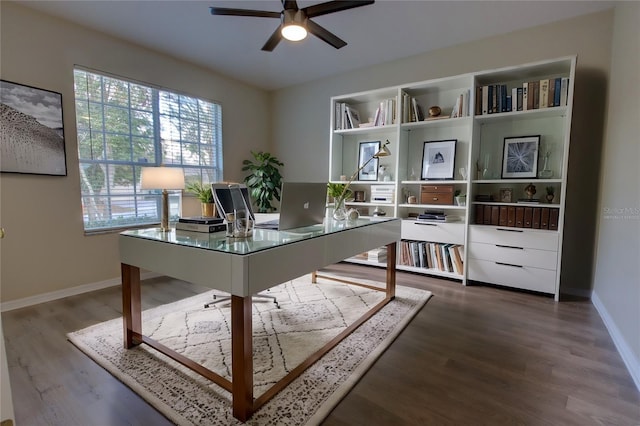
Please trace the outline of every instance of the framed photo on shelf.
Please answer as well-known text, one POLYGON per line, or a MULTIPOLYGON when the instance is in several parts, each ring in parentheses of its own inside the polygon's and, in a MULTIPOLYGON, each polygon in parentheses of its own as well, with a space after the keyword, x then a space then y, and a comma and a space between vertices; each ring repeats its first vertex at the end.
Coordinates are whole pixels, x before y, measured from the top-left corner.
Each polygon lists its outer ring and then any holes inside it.
POLYGON ((2 130, 0 140, 0 172, 63 176, 67 175, 62 108, 62 97, 60 93, 37 88, 8 81, 0 80, 0 126, 2 130))
POLYGON ((381 141, 371 141, 369 142, 360 142, 359 146, 358 167, 358 180, 365 181, 377 181, 378 177, 378 168, 379 158, 373 158, 376 153, 381 149, 381 141))
POLYGON ((533 178, 537 177, 538 152, 540 141, 540 135, 530 136, 508 137, 504 138, 504 146, 502 170, 502 178, 533 178))
POLYGON ((429 141, 424 142, 423 151, 421 180, 439 179, 454 179, 454 173, 455 157, 457 138, 451 140, 429 141))
POLYGON ((500 198, 500 202, 507 203, 511 203, 513 199, 513 189, 511 188, 501 188, 499 194, 500 198))

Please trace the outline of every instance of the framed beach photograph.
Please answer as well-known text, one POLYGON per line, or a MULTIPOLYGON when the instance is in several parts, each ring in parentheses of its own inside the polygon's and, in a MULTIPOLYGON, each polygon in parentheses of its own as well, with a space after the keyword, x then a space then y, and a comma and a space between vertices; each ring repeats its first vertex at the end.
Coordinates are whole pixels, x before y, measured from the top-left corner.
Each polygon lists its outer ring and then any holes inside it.
POLYGON ((372 141, 370 142, 360 142, 359 147, 358 168, 363 168, 358 171, 358 180, 365 181, 376 181, 378 177, 378 166, 379 158, 372 158, 380 149, 381 145, 381 141, 372 141))
POLYGON ((2 130, 0 134, 0 172, 67 176, 62 107, 62 94, 12 82, 0 80, 0 126, 2 130))
POLYGON ((540 141, 540 135, 530 136, 510 137, 504 138, 504 146, 502 170, 502 178, 535 178, 537 175, 538 153, 540 141))
POLYGON ((452 140, 428 141, 424 142, 423 149, 421 180, 440 179, 454 179, 455 156, 457 139, 451 139, 452 140))

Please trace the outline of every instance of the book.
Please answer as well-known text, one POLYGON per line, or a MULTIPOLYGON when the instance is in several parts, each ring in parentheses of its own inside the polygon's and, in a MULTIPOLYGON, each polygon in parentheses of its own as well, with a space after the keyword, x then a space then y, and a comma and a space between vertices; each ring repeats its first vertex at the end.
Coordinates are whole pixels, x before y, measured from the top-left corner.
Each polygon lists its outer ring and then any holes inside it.
POLYGON ((549 80, 547 79, 542 79, 544 80, 540 80, 539 84, 540 92, 539 104, 539 108, 547 108, 548 106, 549 90, 549 80))
POLYGON ((193 217, 182 217, 178 219, 179 224, 180 223, 205 224, 218 224, 223 223, 223 218, 211 217, 195 216, 193 217))
POLYGON ((561 78, 556 78, 554 82, 555 89, 554 94, 554 106, 560 106, 561 104, 561 78))
POLYGON ((347 105, 346 108, 347 118, 349 122, 349 128, 358 128, 360 124, 360 117, 358 111, 351 107, 347 105))
POLYGON ((524 84, 523 82, 522 93, 522 110, 528 110, 528 84, 526 81, 524 84))
POLYGON ((484 86, 480 89, 482 89, 482 98, 481 102, 482 108, 482 115, 485 115, 489 113, 489 86, 484 86))
POLYGON ((550 208, 549 214, 549 218, 548 229, 551 230, 556 230, 558 229, 559 219, 559 210, 556 208, 550 208))
POLYGON ((417 102, 416 98, 412 98, 411 101, 413 113, 413 116, 415 116, 415 121, 423 121, 424 119, 424 115, 421 107, 417 102))
POLYGON ((177 222, 175 226, 177 231, 187 231, 208 233, 212 233, 226 231, 226 224, 222 223, 218 224, 205 224, 191 223, 177 222))
POLYGON ((560 106, 566 106, 568 101, 568 95, 569 79, 567 78, 563 78, 561 79, 560 102, 560 106))
POLYGON ((536 198, 528 199, 530 198, 522 198, 517 200, 517 203, 528 204, 539 204, 540 202, 540 200, 536 198))

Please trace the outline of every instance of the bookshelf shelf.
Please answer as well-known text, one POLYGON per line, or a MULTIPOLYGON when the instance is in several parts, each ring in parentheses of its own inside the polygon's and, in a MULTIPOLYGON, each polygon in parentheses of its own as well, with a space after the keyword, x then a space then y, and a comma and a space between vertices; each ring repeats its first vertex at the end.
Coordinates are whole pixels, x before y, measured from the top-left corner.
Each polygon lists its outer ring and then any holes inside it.
MULTIPOLYGON (((379 160, 391 177, 391 181, 364 181, 351 183, 354 190, 365 190, 365 202, 350 202, 349 206, 358 207, 363 216, 371 215, 373 208, 383 209, 386 215, 404 218, 401 237, 403 241, 461 246, 463 266, 461 273, 398 264, 399 269, 460 280, 464 285, 469 280, 550 293, 558 300, 570 136, 576 57, 568 57, 435 79, 332 97, 331 104, 329 182, 347 183, 340 177, 349 176, 358 168, 358 147, 361 142, 388 140, 392 155, 379 160), (544 178, 502 179, 504 139, 533 135, 540 136, 536 174, 545 169, 544 178), (452 178, 437 180, 422 180, 424 143, 456 139, 452 178), (524 272, 530 267, 545 270, 545 278, 553 277, 552 282, 537 284, 521 273, 489 267, 512 255, 495 249, 502 246, 544 251, 544 255, 516 259, 524 272), (453 185, 453 191, 466 195, 466 205, 408 203, 409 195, 420 201, 421 185, 453 185), (494 209, 516 209, 524 216, 508 226, 495 227, 490 221, 478 221, 479 210, 494 209), (436 223, 432 226, 420 226, 410 216, 426 212, 438 210, 457 217, 459 221, 436 223), (553 228, 535 229, 526 221, 535 214, 542 217, 543 212, 550 217, 553 228), (392 203, 371 203, 371 191, 393 189, 392 203), (539 204, 517 203, 518 198, 525 198, 525 189, 530 183, 536 187, 535 198, 542 200, 539 204), (436 105, 441 109, 440 119, 425 120, 436 105), (500 94, 500 98, 483 96, 488 87, 500 94), (544 203, 546 190, 554 192, 553 203, 544 203), (358 122, 374 122, 377 126, 357 127, 358 122), (529 264, 537 258, 546 259, 544 264, 529 264), (492 201, 475 201, 479 194, 492 201), (525 88, 532 98, 524 97, 525 88)), ((383 264, 358 259, 359 263, 379 266, 383 264)))

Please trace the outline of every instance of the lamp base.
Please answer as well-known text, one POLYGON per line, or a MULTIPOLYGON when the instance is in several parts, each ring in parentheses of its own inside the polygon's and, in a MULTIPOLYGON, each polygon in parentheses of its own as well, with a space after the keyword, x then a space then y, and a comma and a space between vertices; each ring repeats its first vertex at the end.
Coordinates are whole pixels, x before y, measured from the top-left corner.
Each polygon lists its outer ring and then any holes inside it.
POLYGON ((162 200, 161 223, 161 232, 170 232, 169 219, 169 212, 168 191, 165 189, 163 189, 162 194, 162 200))

